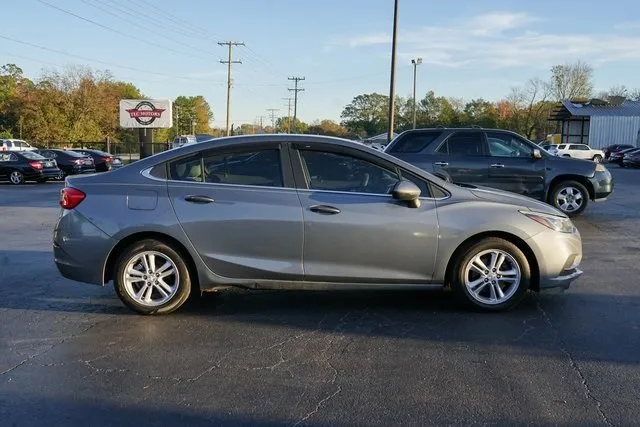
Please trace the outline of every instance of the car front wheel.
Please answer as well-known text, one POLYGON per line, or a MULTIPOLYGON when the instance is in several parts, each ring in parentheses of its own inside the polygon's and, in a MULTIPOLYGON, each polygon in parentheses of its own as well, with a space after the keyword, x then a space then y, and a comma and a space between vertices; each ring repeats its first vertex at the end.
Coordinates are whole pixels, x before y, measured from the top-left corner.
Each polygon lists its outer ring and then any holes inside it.
POLYGON ((124 250, 116 262, 114 280, 116 292, 123 303, 136 312, 142 314, 168 314, 180 308, 188 298, 191 290, 191 279, 189 271, 180 253, 166 244, 159 241, 148 239, 136 243, 124 250))
POLYGON ((505 239, 497 238, 486 238, 472 245, 461 252, 453 266, 452 289, 458 300, 477 309, 485 311, 501 311, 513 308, 522 300, 529 288, 531 275, 529 264, 526 257, 518 247, 505 239))
POLYGON ((603 159, 602 156, 598 155, 596 155, 593 157, 593 161, 596 163, 601 163, 603 159))
POLYGON ((550 200, 550 204, 564 213, 569 216, 576 216, 583 212, 587 206, 589 198, 589 194, 588 191, 584 185, 576 181, 564 181, 555 186, 551 191, 550 200))

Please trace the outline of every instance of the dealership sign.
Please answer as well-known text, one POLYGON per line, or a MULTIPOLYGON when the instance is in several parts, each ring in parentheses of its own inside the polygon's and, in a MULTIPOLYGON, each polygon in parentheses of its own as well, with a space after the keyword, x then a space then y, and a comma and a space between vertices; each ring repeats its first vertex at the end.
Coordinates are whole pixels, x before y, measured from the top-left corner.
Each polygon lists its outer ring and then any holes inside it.
POLYGON ((172 119, 172 102, 169 100, 136 100, 128 99, 120 101, 120 126, 124 128, 171 128, 173 124, 172 119))

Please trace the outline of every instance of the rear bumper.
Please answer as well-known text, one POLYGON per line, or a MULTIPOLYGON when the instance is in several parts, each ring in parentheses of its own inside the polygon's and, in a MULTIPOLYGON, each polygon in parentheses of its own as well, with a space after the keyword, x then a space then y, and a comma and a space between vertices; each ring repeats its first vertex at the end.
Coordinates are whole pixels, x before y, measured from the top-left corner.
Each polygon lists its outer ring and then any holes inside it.
POLYGON ((99 285, 104 285, 104 268, 108 255, 116 242, 75 210, 63 211, 54 229, 53 244, 54 261, 58 270, 64 277, 75 281, 99 285))
POLYGON ((552 230, 548 230, 533 237, 527 241, 534 253, 538 262, 539 276, 539 281, 538 285, 539 290, 554 288, 568 289, 573 281, 581 277, 583 273, 579 268, 582 258, 582 244, 581 237, 578 231, 572 234, 556 232, 552 230))

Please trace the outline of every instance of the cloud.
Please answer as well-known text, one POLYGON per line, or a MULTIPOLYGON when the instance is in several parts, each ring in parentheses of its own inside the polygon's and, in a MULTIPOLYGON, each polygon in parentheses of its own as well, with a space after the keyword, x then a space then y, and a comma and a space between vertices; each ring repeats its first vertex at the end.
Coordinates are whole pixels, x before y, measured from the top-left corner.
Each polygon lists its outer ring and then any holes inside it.
MULTIPOLYGON (((398 38, 398 58, 405 61, 417 57, 422 57, 425 63, 446 67, 475 67, 482 66, 494 69, 514 67, 524 67, 547 68, 551 65, 581 59, 593 64, 624 60, 640 60, 640 35, 624 32, 621 28, 595 33, 578 32, 572 33, 560 33, 546 32, 539 28, 541 19, 525 13, 499 12, 492 12, 459 20, 443 26, 429 26, 400 32, 398 38)), ((343 39, 341 45, 356 48, 391 44, 391 35, 384 33, 371 33, 343 39)), ((626 23, 625 29, 640 28, 639 23, 626 23)))

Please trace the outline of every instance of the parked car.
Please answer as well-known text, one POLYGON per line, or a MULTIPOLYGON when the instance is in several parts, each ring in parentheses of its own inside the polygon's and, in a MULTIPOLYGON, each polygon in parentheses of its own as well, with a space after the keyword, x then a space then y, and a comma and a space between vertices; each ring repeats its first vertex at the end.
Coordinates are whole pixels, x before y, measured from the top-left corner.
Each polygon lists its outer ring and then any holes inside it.
POLYGON ((56 178, 60 173, 60 169, 58 168, 55 160, 50 160, 32 151, 16 151, 12 152, 0 152, 0 179, 8 179, 11 184, 18 185, 22 184, 26 181, 35 181, 43 183, 50 179, 56 178))
POLYGON ((54 228, 53 249, 55 262, 62 275, 73 280, 100 285, 113 281, 117 295, 126 306, 141 314, 158 314, 176 311, 193 291, 212 291, 229 286, 256 289, 350 289, 411 288, 440 289, 449 285, 459 300, 478 309, 497 311, 515 307, 529 289, 566 288, 581 275, 582 244, 580 234, 566 215, 545 203, 499 190, 469 188, 452 184, 385 153, 343 139, 306 135, 258 135, 222 138, 159 153, 111 173, 68 177, 59 202, 64 211, 54 228))
POLYGON ((59 149, 43 149, 34 151, 48 159, 55 159, 56 162, 61 171, 60 175, 56 178, 61 180, 66 176, 87 173, 95 173, 96 170, 93 158, 74 151, 63 150, 59 149))
POLYGON ((612 153, 619 152, 623 150, 631 148, 636 148, 632 145, 628 144, 615 144, 607 146, 603 149, 604 157, 605 159, 609 159, 612 153))
POLYGON ((582 160, 559 157, 550 154, 516 133, 510 131, 472 128, 466 129, 433 128, 404 131, 388 145, 385 152, 456 183, 501 189, 527 196, 549 203, 569 216, 576 216, 583 212, 590 200, 604 200, 611 194, 614 185, 611 174, 604 165, 582 160))
POLYGON ((194 135, 181 135, 175 137, 172 144, 172 148, 179 148, 185 145, 192 144, 194 144, 198 142, 196 136, 194 135))
POLYGON ((37 149, 25 141, 17 139, 0 139, 0 152, 11 151, 33 151, 37 149))
POLYGON ((557 146, 557 153, 554 155, 565 157, 571 157, 579 159, 588 160, 592 160, 597 163, 601 163, 604 158, 604 153, 602 150, 590 148, 587 144, 561 144, 557 146))
POLYGON ((626 167, 631 167, 636 168, 640 167, 640 148, 628 152, 624 154, 623 161, 623 166, 626 167))
POLYGON ((74 151, 83 155, 91 157, 94 161, 95 167, 97 172, 106 172, 123 166, 122 160, 119 158, 109 153, 100 150, 90 149, 74 149, 74 151))
POLYGON ((625 154, 638 150, 640 150, 640 148, 632 147, 633 148, 629 148, 614 152, 612 152, 609 158, 609 163, 612 164, 616 164, 622 167, 624 167, 623 159, 625 155, 625 154))

